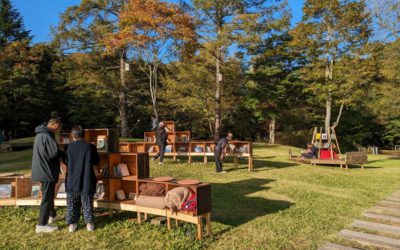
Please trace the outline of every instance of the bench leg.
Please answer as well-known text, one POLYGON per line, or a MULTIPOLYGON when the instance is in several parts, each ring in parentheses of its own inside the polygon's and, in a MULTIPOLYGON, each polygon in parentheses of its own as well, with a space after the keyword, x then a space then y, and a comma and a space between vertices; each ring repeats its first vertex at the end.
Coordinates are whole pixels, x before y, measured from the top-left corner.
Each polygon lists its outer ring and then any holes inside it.
POLYGON ((203 164, 207 164, 208 158, 207 160, 207 156, 204 156, 203 160, 203 164))
POLYGON ((198 217, 197 230, 197 237, 200 241, 203 237, 202 226, 202 217, 198 217))
POLYGON ((364 169, 364 164, 363 165, 362 163, 361 168, 364 169))
POLYGON ((141 213, 139 212, 137 212, 137 220, 140 225, 142 222, 141 213))
POLYGON ((114 210, 113 209, 109 209, 109 217, 112 217, 114 212, 114 210))
POLYGON ((171 230, 172 226, 171 228, 171 218, 167 216, 167 226, 168 230, 171 230))
POLYGON ((191 163, 192 158, 190 154, 189 156, 188 163, 191 163))
POLYGON ((212 232, 211 223, 211 213, 207 213, 206 218, 207 234, 209 236, 211 236, 212 232))
POLYGON ((144 213, 144 220, 147 221, 148 219, 148 214, 146 213, 144 213))
POLYGON ((235 154, 234 159, 234 164, 235 170, 238 166, 238 158, 235 154))
POLYGON ((348 164, 344 165, 346 166, 346 170, 348 170, 348 164))
POLYGON ((180 226, 180 223, 178 219, 175 219, 175 224, 177 228, 180 226))

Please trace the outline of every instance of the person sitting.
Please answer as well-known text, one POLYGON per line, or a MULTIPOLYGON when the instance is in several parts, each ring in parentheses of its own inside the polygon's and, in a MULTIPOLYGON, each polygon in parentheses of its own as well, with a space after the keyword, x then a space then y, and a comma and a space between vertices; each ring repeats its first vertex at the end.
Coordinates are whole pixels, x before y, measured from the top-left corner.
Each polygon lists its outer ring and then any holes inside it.
POLYGON ((308 159, 317 158, 317 150, 315 146, 314 148, 314 145, 310 143, 308 143, 307 146, 307 148, 305 152, 301 154, 301 157, 305 159, 308 159))

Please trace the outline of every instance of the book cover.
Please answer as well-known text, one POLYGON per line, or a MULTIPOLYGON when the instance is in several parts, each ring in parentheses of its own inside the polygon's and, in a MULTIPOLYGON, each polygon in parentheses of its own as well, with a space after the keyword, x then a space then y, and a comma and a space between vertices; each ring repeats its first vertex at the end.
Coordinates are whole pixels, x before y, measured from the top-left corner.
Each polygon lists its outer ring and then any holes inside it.
POLYGON ((172 151, 172 145, 167 145, 165 151, 167 153, 171 153, 172 151))
POLYGON ((130 175, 127 164, 123 163, 121 163, 117 166, 119 166, 119 170, 121 175, 119 176, 128 176, 130 175))
POLYGON ((125 192, 122 190, 117 190, 116 193, 118 200, 125 200, 126 198, 125 192))
POLYGON ((121 177, 122 175, 121 169, 119 165, 118 165, 114 167, 114 176, 117 177, 121 177))
POLYGON ((148 153, 152 153, 154 150, 153 151, 154 147, 152 146, 148 149, 148 153))
POLYGON ((97 142, 96 146, 98 151, 107 151, 107 137, 105 136, 98 136, 97 138, 97 142))
POLYGON ((39 196, 40 189, 40 185, 33 185, 32 187, 31 196, 35 198, 38 198, 39 196))
POLYGON ((104 183, 97 183, 96 190, 96 192, 94 196, 95 199, 103 199, 105 194, 105 188, 104 183))
POLYGON ((0 184, 0 198, 10 198, 11 196, 12 189, 11 184, 0 184))
POLYGON ((132 192, 131 191, 128 195, 128 199, 131 200, 136 200, 136 194, 132 192))

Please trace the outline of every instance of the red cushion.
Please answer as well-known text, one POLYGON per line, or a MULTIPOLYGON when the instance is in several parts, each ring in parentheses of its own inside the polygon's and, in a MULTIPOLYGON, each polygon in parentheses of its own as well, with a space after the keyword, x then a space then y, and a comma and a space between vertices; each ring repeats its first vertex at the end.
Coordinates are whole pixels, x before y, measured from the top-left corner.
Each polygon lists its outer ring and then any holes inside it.
MULTIPOLYGON (((320 154, 320 159, 331 159, 331 150, 327 149, 321 149, 320 154)), ((333 151, 333 159, 338 159, 338 156, 337 156, 336 152, 333 151)))

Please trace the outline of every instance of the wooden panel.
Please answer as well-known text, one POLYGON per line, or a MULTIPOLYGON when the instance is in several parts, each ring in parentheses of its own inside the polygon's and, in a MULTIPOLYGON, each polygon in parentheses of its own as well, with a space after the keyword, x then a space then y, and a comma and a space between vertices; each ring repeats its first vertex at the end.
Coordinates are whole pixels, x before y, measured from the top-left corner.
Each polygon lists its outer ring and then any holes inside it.
POLYGON ((124 163, 127 164, 128 170, 131 176, 132 175, 137 176, 137 155, 132 153, 121 153, 120 156, 120 163, 124 163))
POLYGON ((348 164, 364 164, 368 162, 367 152, 347 152, 346 155, 346 160, 348 164))
POLYGON ((149 165, 149 155, 146 153, 142 153, 137 155, 137 178, 141 179, 146 178, 148 178, 150 174, 149 165))
POLYGON ((201 214, 206 213, 211 211, 211 204, 212 200, 211 193, 211 185, 207 183, 205 183, 200 186, 196 187, 197 199, 197 210, 195 214, 201 214))
POLYGON ((30 197, 31 196, 32 188, 32 184, 30 178, 17 178, 16 181, 16 198, 30 197))
POLYGON ((110 129, 106 128, 104 129, 85 129, 85 141, 92 143, 96 145, 97 145, 97 137, 100 136, 106 136, 107 138, 107 152, 118 152, 119 150, 119 139, 118 130, 116 129, 110 129))
POLYGON ((121 180, 119 179, 109 179, 109 189, 108 200, 111 201, 117 201, 118 199, 116 195, 116 191, 122 189, 121 182, 121 180))

